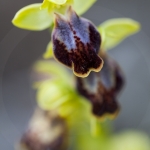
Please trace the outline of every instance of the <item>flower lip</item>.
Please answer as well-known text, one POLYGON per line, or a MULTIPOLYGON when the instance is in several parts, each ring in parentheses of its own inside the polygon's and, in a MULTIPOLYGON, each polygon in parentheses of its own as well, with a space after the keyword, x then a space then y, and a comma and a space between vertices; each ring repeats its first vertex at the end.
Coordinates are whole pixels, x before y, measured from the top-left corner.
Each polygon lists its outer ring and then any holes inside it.
POLYGON ((101 38, 99 33, 96 29, 96 28, 89 20, 82 18, 79 17, 71 7, 70 6, 65 17, 59 14, 55 13, 55 27, 52 34, 53 48, 55 58, 62 63, 67 66, 73 69, 74 74, 79 77, 87 77, 91 71, 99 72, 101 69, 103 65, 103 61, 97 54, 99 50, 101 42, 101 38))
POLYGON ((122 88, 124 84, 124 77, 122 72, 120 68, 116 62, 110 57, 104 55, 102 57, 105 63, 103 69, 101 70, 102 71, 97 73, 93 72, 86 78, 82 79, 77 77, 77 89, 81 95, 82 95, 89 100, 92 104, 92 111, 94 115, 100 118, 105 118, 103 117, 107 116, 112 119, 112 118, 116 117, 120 109, 118 104, 116 100, 118 94, 122 88))

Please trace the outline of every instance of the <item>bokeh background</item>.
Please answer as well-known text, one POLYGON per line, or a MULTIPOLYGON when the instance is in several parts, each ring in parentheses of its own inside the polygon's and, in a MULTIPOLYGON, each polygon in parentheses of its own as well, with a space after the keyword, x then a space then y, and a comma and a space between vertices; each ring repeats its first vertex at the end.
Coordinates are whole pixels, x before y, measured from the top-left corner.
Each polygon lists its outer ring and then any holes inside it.
MULTIPOLYGON (((12 18, 19 9, 28 4, 42 2, 38 0, 0 0, 0 148, 4 150, 13 150, 14 144, 26 128, 29 120, 34 110, 36 104, 35 99, 35 92, 32 88, 31 71, 32 73, 32 65, 36 60, 40 58, 45 50, 46 46, 50 39, 50 35, 47 31, 37 32, 32 32, 16 28, 11 23, 12 18)), ((97 25, 108 19, 113 18, 128 17, 136 20, 140 22, 142 26, 141 32, 127 39, 117 47, 109 51, 109 54, 116 59, 124 71, 126 78, 126 84, 124 89, 119 98, 119 102, 121 105, 122 109, 117 119, 113 121, 114 129, 116 132, 127 129, 132 129, 141 130, 148 133, 150 136, 150 16, 150 0, 97 0, 94 6, 86 13, 83 16, 91 20, 97 25)))

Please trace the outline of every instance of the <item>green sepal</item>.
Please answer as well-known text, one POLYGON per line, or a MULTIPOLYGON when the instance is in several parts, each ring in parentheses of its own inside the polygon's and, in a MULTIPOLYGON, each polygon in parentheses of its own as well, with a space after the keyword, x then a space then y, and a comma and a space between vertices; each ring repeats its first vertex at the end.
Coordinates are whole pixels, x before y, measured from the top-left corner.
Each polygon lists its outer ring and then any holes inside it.
POLYGON ((97 0, 74 0, 74 2, 73 7, 75 11, 76 11, 78 15, 81 15, 87 11, 96 1, 97 0))
POLYGON ((19 28, 30 30, 40 31, 46 29, 51 25, 52 21, 52 14, 49 14, 47 10, 45 9, 40 10, 42 9, 40 9, 41 3, 35 3, 37 4, 32 4, 24 7, 17 12, 12 21, 13 24, 19 28))

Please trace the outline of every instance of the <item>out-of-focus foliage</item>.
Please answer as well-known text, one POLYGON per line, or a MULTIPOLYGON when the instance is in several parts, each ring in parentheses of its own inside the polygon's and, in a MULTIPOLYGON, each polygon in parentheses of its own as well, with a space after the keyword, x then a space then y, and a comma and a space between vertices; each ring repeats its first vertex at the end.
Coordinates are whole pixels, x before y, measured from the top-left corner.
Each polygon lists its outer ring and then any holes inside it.
POLYGON ((35 69, 36 73, 40 75, 45 74, 49 75, 49 78, 43 81, 38 81, 34 83, 34 86, 37 90, 37 100, 39 107, 43 109, 44 110, 56 110, 59 114, 59 115, 68 119, 69 120, 75 121, 77 119, 85 118, 85 120, 89 120, 90 123, 89 116, 90 118, 90 110, 91 108, 90 103, 77 93, 74 86, 73 85, 74 81, 72 75, 72 73, 68 70, 62 67, 55 62, 53 61, 38 61, 34 66, 34 71, 35 69))
POLYGON ((117 134, 113 136, 110 144, 111 150, 150 150, 150 138, 145 133, 131 130, 127 130, 129 131, 125 131, 121 133, 117 134))
POLYGON ((48 74, 49 78, 44 81, 35 82, 35 86, 37 90, 37 100, 39 107, 46 111, 53 111, 57 112, 60 116, 66 120, 69 130, 71 134, 69 138, 69 145, 75 150, 84 150, 82 149, 91 150, 146 150, 150 150, 150 141, 149 137, 145 134, 141 132, 135 131, 125 131, 121 133, 114 134, 111 129, 111 125, 107 121, 102 122, 91 114, 91 107, 90 103, 81 96, 75 91, 74 86, 72 86, 74 81, 71 77, 71 72, 59 65, 53 61, 38 61, 34 66, 35 71, 40 74, 48 74))
MULTIPOLYGON (((84 150, 82 149, 91 150, 129 150, 150 150, 150 139, 145 133, 137 131, 127 130, 123 132, 117 134, 109 133, 109 134, 107 133, 108 129, 103 131, 99 136, 95 137, 92 136, 86 126, 85 126, 82 128, 78 129, 78 133, 76 136, 76 142, 75 149, 73 150, 84 150)), ((102 126, 101 129, 103 129, 102 126)), ((100 128, 100 125, 99 126, 100 128)))

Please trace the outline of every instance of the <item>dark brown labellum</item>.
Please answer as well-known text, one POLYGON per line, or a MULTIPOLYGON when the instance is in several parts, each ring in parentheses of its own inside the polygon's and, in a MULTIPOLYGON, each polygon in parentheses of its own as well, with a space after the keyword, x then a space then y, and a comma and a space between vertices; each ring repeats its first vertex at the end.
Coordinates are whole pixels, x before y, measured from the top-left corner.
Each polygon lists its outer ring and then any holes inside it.
POLYGON ((115 117, 119 110, 119 106, 116 100, 116 97, 118 93, 119 93, 123 86, 124 82, 123 74, 117 63, 114 60, 107 56, 104 56, 102 57, 105 63, 101 71, 97 73, 93 72, 86 78, 77 78, 77 88, 80 94, 81 94, 87 98, 92 104, 92 111, 96 116, 101 117, 107 115, 110 117, 115 117))
POLYGON ((55 23, 55 27, 52 34, 53 48, 55 58, 62 63, 67 66, 73 69, 74 74, 79 77, 87 77, 91 71, 99 72, 101 69, 103 65, 103 61, 98 55, 99 50, 101 42, 100 34, 99 33, 96 28, 89 20, 82 18, 78 16, 77 15, 71 7, 69 7, 66 17, 59 14, 55 14, 56 18, 55 23))

